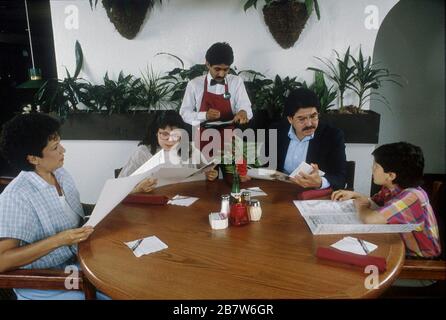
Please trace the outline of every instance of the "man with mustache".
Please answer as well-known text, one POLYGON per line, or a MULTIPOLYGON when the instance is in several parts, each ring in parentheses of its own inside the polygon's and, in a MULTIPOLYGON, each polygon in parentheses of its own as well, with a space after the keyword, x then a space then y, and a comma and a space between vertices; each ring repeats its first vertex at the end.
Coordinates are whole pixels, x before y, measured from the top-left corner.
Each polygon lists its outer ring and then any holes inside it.
POLYGON ((308 89, 300 88, 291 92, 285 101, 284 112, 286 119, 271 128, 278 130, 277 135, 278 170, 290 175, 304 160, 313 167, 313 171, 309 174, 303 173, 289 179, 304 188, 322 189, 330 187, 335 189, 345 188, 346 178, 346 161, 344 137, 342 131, 327 124, 320 121, 319 116, 320 101, 314 92, 308 89), (323 178, 318 174, 319 169, 325 172, 323 178))
POLYGON ((194 78, 188 83, 180 110, 180 114, 185 122, 192 125, 202 124, 207 121, 232 121, 232 123, 245 124, 252 118, 252 113, 251 104, 242 78, 236 75, 228 74, 230 70, 230 66, 234 60, 233 50, 228 43, 220 42, 212 45, 207 51, 205 57, 208 74, 194 78))

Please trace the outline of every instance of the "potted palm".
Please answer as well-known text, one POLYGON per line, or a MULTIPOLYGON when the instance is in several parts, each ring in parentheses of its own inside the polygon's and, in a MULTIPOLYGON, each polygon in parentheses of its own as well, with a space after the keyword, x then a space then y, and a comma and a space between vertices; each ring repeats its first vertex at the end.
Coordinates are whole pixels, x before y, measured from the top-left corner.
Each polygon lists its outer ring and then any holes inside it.
POLYGON ((147 133, 147 124, 151 122, 155 115, 153 111, 164 108, 168 102, 172 91, 159 74, 155 74, 152 69, 147 69, 146 73, 140 78, 120 72, 116 80, 110 78, 107 72, 103 78, 103 84, 93 84, 83 79, 78 77, 83 63, 83 57, 81 45, 77 42, 75 47, 76 57, 76 69, 73 76, 66 70, 67 76, 64 80, 52 79, 47 81, 36 94, 34 105, 38 106, 42 112, 51 113, 62 120, 61 129, 65 139, 100 140, 139 140, 147 133))
POLYGON ((346 141, 352 143, 370 143, 374 144, 378 142, 380 118, 380 115, 370 110, 363 110, 363 105, 375 95, 379 97, 381 101, 386 102, 385 98, 377 92, 370 92, 371 88, 377 90, 385 80, 399 83, 392 79, 398 75, 391 74, 387 69, 382 68, 378 68, 376 64, 372 64, 370 56, 365 59, 360 48, 357 59, 350 52, 349 47, 342 57, 335 50, 336 56, 336 64, 327 59, 316 58, 326 66, 326 70, 313 67, 307 69, 324 74, 328 78, 333 81, 337 88, 339 103, 339 108, 334 110, 329 110, 322 117, 344 131, 346 141), (358 106, 351 105, 347 106, 344 105, 344 95, 347 90, 353 91, 358 97, 358 106))
MULTIPOLYGON (((313 10, 317 12, 316 13, 319 20, 320 16, 319 6, 317 0, 306 0, 303 2, 296 0, 265 0, 265 4, 262 10, 264 15, 265 22, 274 38, 282 48, 287 49, 293 46, 298 39, 310 15, 312 14, 313 10)), ((245 11, 252 7, 256 8, 257 0, 247 0, 244 6, 245 11)))

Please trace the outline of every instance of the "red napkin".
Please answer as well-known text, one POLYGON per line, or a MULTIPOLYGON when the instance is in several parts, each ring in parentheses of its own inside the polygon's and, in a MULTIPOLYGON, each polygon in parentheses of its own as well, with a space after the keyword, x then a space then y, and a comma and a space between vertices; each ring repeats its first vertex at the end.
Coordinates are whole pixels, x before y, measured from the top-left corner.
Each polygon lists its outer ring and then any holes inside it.
POLYGON ((154 195, 139 193, 136 194, 132 194, 123 199, 122 203, 127 204, 149 204, 162 205, 166 204, 169 200, 169 198, 163 195, 154 195))
POLYGON ((333 189, 331 188, 324 188, 326 189, 309 190, 303 191, 299 193, 298 194, 297 196, 298 200, 308 200, 321 198, 331 194, 333 191, 333 189))
POLYGON ((386 259, 382 257, 379 257, 367 255, 360 255, 342 251, 334 248, 320 247, 317 250, 316 255, 318 258, 341 262, 349 264, 358 266, 365 267, 369 265, 375 265, 381 273, 386 270, 386 259))

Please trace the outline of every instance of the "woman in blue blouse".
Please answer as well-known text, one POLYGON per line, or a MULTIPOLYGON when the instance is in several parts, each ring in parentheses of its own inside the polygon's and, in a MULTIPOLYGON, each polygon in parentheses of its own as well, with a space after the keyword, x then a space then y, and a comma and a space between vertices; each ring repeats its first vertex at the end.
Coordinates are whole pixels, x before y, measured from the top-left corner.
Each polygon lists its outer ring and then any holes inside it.
MULTIPOLYGON (((68 265, 76 265, 77 244, 87 239, 93 231, 93 227, 82 227, 84 215, 78 191, 72 178, 63 167, 65 149, 60 143, 59 129, 60 125, 58 121, 45 114, 18 115, 4 125, 0 141, 0 148, 5 158, 21 172, 5 189, 0 196, 0 272, 21 268, 26 269, 36 269, 51 268, 64 270, 68 265)), ((15 289, 18 299, 84 299, 84 294, 79 291, 70 291, 15 289)), ((151 182, 139 188, 150 189, 151 182)), ((105 297, 99 293, 98 298, 105 297)))

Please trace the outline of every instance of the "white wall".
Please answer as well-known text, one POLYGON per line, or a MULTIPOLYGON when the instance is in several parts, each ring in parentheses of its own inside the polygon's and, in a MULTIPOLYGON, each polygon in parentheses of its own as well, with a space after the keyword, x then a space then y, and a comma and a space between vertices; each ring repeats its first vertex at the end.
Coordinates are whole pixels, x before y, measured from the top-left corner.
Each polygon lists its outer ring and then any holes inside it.
POLYGON ((390 101, 390 108, 375 100, 371 105, 372 109, 380 113, 382 117, 379 144, 401 141, 406 141, 420 146, 424 152, 425 160, 425 172, 439 174, 446 172, 445 155, 445 59, 445 2, 441 0, 426 0, 422 2, 415 0, 401 0, 392 10, 386 18, 379 33, 374 54, 375 61, 380 61, 383 66, 402 76, 404 85, 401 89, 389 83, 385 83, 381 91, 390 101), (415 19, 418 23, 414 24, 415 19))
MULTIPOLYGON (((166 56, 154 56, 159 52, 167 52, 180 56, 185 62, 187 67, 197 63, 203 63, 205 52, 212 43, 226 40, 233 47, 235 55, 234 65, 240 69, 253 69, 271 77, 277 74, 284 76, 297 76, 301 80, 312 81, 313 73, 305 69, 310 66, 321 66, 313 56, 334 58, 333 48, 342 53, 350 46, 355 53, 361 46, 365 55, 372 54, 378 30, 365 28, 365 20, 371 14, 364 11, 371 3, 367 0, 319 0, 322 20, 318 21, 315 14, 311 16, 297 43, 292 48, 284 50, 275 42, 263 20, 261 5, 255 10, 243 11, 244 1, 234 0, 186 0, 170 0, 157 5, 145 22, 135 39, 127 40, 120 35, 108 19, 100 1, 96 9, 92 11, 87 1, 50 0, 58 75, 64 78, 66 66, 71 72, 75 67, 74 46, 76 40, 80 41, 84 55, 84 68, 80 75, 93 82, 101 82, 106 70, 113 79, 122 70, 126 73, 138 75, 150 65, 158 72, 164 72, 178 66, 175 60, 166 56), (66 24, 72 17, 73 8, 78 10, 79 29, 67 29, 66 24)), ((94 202, 106 177, 111 177, 114 168, 122 166, 136 142, 95 142, 66 141, 67 154, 65 167, 76 177, 83 201, 94 202), (83 154, 88 154, 89 162, 83 154)), ((370 153, 374 146, 347 145, 347 157, 357 162, 356 186, 360 192, 368 193, 370 188, 370 153)), ((378 10, 379 24, 398 0, 376 0, 372 3, 378 10)))

